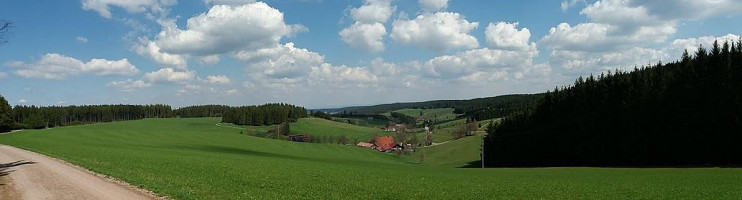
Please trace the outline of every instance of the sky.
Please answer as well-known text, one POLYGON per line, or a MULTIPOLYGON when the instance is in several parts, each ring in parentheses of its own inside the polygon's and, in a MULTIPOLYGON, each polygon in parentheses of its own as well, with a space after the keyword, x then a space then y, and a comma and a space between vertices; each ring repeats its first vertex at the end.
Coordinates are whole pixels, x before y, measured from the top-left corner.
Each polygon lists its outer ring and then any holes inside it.
POLYGON ((2 0, 0 4, 0 20, 12 22, 13 26, 0 50, 0 93, 13 105, 166 104, 176 107, 205 104, 248 105, 282 102, 313 108, 329 108, 346 106, 446 99, 465 99, 520 93, 536 93, 571 84, 578 77, 618 70, 630 70, 644 65, 677 60, 686 49, 692 53, 701 45, 708 47, 715 40, 738 40, 742 31, 742 1, 736 0, 563 0, 268 0, 263 2, 251 0, 65 0, 28 0, 20 1, 2 0))

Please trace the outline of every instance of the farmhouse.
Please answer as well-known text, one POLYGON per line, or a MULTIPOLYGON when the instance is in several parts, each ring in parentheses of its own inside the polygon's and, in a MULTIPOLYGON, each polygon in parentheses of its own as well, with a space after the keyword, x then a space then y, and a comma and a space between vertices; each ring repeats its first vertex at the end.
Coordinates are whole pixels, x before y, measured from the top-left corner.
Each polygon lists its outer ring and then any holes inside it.
POLYGON ((390 123, 387 127, 385 131, 388 132, 396 132, 402 130, 403 130, 407 127, 403 124, 390 123))
POLYGON ((376 138, 374 140, 370 142, 376 146, 376 150, 381 152, 385 152, 392 151, 397 145, 393 137, 389 136, 384 136, 376 138))

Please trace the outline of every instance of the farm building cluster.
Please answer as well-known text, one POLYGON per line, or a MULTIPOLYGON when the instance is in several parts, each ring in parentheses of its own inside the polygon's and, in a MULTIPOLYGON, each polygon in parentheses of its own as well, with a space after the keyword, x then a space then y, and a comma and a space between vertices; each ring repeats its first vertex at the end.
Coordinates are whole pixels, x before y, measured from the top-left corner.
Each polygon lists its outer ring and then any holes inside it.
POLYGON ((380 152, 390 153, 399 151, 408 150, 412 150, 412 146, 408 144, 409 145, 405 145, 399 144, 397 143, 392 136, 381 136, 383 137, 378 137, 368 142, 361 142, 356 144, 357 146, 362 147, 374 149, 380 152))

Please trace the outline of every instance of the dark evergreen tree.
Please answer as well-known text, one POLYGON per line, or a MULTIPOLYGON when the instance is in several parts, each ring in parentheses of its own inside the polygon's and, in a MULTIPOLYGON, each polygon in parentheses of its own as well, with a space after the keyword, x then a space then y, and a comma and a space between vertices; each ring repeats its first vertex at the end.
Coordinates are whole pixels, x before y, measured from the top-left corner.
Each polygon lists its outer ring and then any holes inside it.
POLYGON ((485 162, 486 166, 511 167, 541 166, 717 166, 742 165, 742 133, 742 66, 741 53, 730 45, 720 46, 716 41, 710 52, 700 46, 693 57, 685 53, 680 61, 639 68, 631 72, 615 71, 595 77, 578 78, 574 85, 547 92, 539 104, 532 109, 526 109, 510 114, 498 124, 489 126, 485 141, 485 162))
POLYGON ((12 117, 12 110, 6 99, 1 95, 0 96, 0 132, 7 132, 13 129, 15 125, 15 124, 12 117))
POLYGON ((254 106, 231 107, 224 111, 222 118, 222 122, 231 123, 241 125, 254 125, 258 126, 263 125, 269 125, 280 124, 286 122, 294 122, 300 118, 304 118, 309 116, 305 108, 287 104, 264 104, 266 105, 254 106))

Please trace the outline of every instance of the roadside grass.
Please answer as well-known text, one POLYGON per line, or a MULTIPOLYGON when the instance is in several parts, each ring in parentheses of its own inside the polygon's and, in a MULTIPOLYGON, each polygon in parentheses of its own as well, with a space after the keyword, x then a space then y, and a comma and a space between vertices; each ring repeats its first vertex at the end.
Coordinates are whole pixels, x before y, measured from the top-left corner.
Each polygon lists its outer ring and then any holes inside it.
MULTIPOLYGON (((427 164, 413 164, 403 161, 392 154, 379 153, 368 149, 344 145, 298 143, 239 135, 233 129, 216 126, 217 118, 198 118, 194 119, 153 119, 64 127, 42 130, 32 130, 0 135, 0 143, 19 147, 52 156, 175 199, 737 199, 742 197, 742 169, 720 168, 672 168, 650 169, 595 168, 466 169, 449 168, 471 158, 457 160, 456 155, 470 155, 468 151, 450 151, 433 147, 427 153, 427 164)), ((464 138, 462 143, 453 145, 468 146, 464 143, 477 143, 464 138)))

